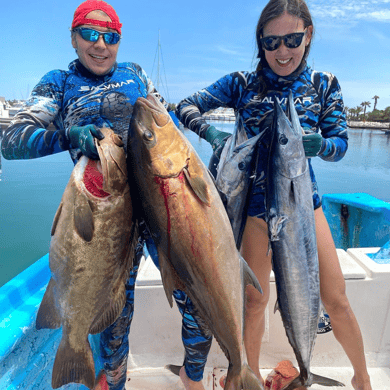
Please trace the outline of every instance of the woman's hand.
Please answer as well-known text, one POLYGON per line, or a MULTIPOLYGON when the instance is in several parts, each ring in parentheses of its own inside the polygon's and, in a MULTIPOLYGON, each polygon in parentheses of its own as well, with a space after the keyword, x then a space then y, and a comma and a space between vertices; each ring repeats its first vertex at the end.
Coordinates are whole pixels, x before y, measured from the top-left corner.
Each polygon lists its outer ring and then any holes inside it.
POLYGON ((305 131, 306 134, 303 135, 303 143, 305 154, 307 158, 315 157, 319 155, 325 143, 325 142, 322 136, 318 133, 317 133, 310 131, 305 131))
POLYGON ((206 131, 205 136, 206 141, 210 143, 212 147, 214 154, 219 158, 220 158, 223 148, 227 140, 233 134, 217 130, 214 126, 210 126, 206 131))

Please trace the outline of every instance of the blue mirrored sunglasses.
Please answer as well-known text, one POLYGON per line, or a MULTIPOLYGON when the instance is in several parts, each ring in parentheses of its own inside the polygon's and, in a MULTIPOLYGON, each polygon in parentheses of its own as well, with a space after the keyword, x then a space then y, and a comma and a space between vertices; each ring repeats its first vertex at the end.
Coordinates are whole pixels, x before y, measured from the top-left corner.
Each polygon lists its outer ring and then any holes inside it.
POLYGON ((260 39, 263 48, 268 51, 274 51, 280 47, 282 40, 287 48, 296 48, 300 46, 302 42, 303 38, 306 33, 306 29, 304 32, 293 33, 282 36, 270 36, 264 37, 260 39))
POLYGON ((82 38, 87 41, 93 42, 97 42, 100 36, 102 35, 105 43, 110 45, 117 44, 121 38, 121 35, 117 33, 113 32, 101 32, 93 29, 80 27, 81 28, 76 28, 72 30, 78 33, 79 33, 82 38))

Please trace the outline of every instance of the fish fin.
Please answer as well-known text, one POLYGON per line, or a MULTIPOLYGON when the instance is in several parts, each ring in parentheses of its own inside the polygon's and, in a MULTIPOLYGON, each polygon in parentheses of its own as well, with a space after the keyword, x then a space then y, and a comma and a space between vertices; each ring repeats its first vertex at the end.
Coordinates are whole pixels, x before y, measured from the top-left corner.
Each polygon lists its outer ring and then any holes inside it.
POLYGON ((110 305, 97 316, 94 320, 88 332, 92 334, 97 334, 102 332, 113 323, 119 316, 125 306, 126 298, 125 280, 122 280, 120 285, 117 289, 117 292, 114 292, 114 296, 111 300, 110 305))
POLYGON ((61 325, 61 318, 58 312, 55 302, 54 287, 56 282, 51 278, 47 287, 39 308, 37 315, 36 322, 36 329, 58 329, 61 325))
POLYGON ((285 221, 288 220, 288 216, 273 216, 269 221, 269 229, 270 241, 279 241, 279 234, 282 228, 285 221))
POLYGON ((195 158, 191 158, 187 168, 184 168, 184 173, 189 184, 192 189, 199 199, 204 203, 210 206, 210 197, 208 191, 207 183, 205 181, 201 176, 202 171, 195 158))
POLYGON ((92 240, 94 232, 94 226, 93 213, 90 205, 87 198, 84 194, 80 194, 76 199, 74 206, 74 218, 75 228, 80 237, 84 240, 88 242, 92 240))
POLYGON ((241 271, 243 276, 244 286, 251 285, 255 287, 262 295, 263 292, 261 286, 256 276, 243 257, 239 254, 240 260, 241 271))
POLYGON ((274 314, 279 310, 280 312, 280 309, 279 304, 277 299, 274 306, 274 314))
POLYGON ((119 277, 116 285, 113 289, 113 297, 111 300, 111 304, 97 317, 96 317, 91 325, 89 333, 94 334, 100 333, 113 323, 119 316, 125 305, 126 299, 126 292, 125 283, 129 278, 131 269, 133 268, 133 262, 136 246, 138 242, 139 232, 137 219, 133 223, 130 237, 128 250, 123 261, 125 263, 120 267, 123 267, 123 271, 119 277))
POLYGON ((128 277, 130 276, 130 272, 133 268, 133 262, 138 241, 139 237, 139 225, 138 220, 133 220, 131 233, 129 243, 128 251, 126 255, 125 260, 126 265, 124 267, 124 272, 126 272, 124 278, 127 282, 128 277))
POLYGON ((179 376, 180 371, 182 367, 183 366, 169 364, 164 367, 164 368, 170 371, 174 374, 178 376, 179 376))
MULTIPOLYGON (((345 384, 342 383, 332 379, 314 374, 311 373, 311 377, 310 384, 311 385, 315 383, 321 385, 321 386, 334 387, 345 387, 345 384)), ((302 380, 300 376, 294 379, 294 380, 280 390, 293 390, 298 388, 302 388, 302 386, 307 386, 306 384, 302 384, 302 380)))
POLYGON ((52 377, 52 387, 55 389, 69 383, 81 383, 92 389, 95 387, 95 375, 94 362, 91 348, 87 338, 82 345, 78 345, 78 349, 76 352, 69 343, 69 339, 63 337, 59 345, 53 366, 52 377))
POLYGON ((251 369, 245 362, 241 367, 239 374, 233 377, 229 369, 228 371, 224 388, 229 388, 248 390, 265 390, 262 384, 260 381, 255 375, 251 369))
POLYGON ((268 239, 268 243, 267 254, 266 254, 268 257, 272 249, 271 241, 269 240, 268 239))
POLYGON ((158 249, 158 256, 164 290, 171 308, 173 307, 173 300, 172 296, 174 290, 179 289, 184 291, 184 286, 181 282, 174 268, 170 262, 162 251, 158 249))
POLYGON ((52 226, 51 231, 51 235, 52 237, 55 233, 56 228, 60 217, 63 205, 63 204, 62 200, 58 208, 54 217, 52 226))
POLYGON ((334 386, 335 387, 345 387, 345 384, 342 383, 333 379, 321 376, 311 373, 312 378, 312 382, 314 385, 314 383, 318 384, 322 386, 326 386, 330 387, 334 386))

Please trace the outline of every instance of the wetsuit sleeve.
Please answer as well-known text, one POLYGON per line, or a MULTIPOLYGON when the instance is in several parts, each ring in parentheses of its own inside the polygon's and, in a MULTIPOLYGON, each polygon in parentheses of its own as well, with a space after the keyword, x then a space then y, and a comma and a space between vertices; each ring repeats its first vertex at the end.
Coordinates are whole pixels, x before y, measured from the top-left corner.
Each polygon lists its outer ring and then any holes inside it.
POLYGON ((222 107, 236 108, 237 101, 239 101, 239 96, 243 86, 246 82, 246 80, 242 73, 236 72, 225 76, 206 88, 199 91, 181 101, 176 108, 175 113, 178 118, 184 125, 186 127, 198 134, 200 137, 205 138, 205 133, 209 126, 201 115, 211 110, 222 107))
POLYGON ((60 152, 69 149, 69 144, 65 138, 64 133, 59 131, 59 122, 58 116, 61 100, 62 102, 62 88, 64 77, 61 71, 53 71, 45 75, 35 87, 31 93, 30 97, 26 102, 21 110, 17 114, 6 131, 2 143, 2 153, 5 159, 29 159, 41 157, 60 152), (54 122, 56 130, 48 130, 47 127, 54 122))
MULTIPOLYGON (((336 77, 330 74, 326 74, 326 75, 319 84, 323 98, 323 104, 319 122, 321 133, 325 141, 319 154, 322 159, 326 161, 336 162, 343 158, 348 148, 348 139, 346 115, 342 96, 340 86, 336 77)), ((320 77, 319 73, 314 77, 320 77)))

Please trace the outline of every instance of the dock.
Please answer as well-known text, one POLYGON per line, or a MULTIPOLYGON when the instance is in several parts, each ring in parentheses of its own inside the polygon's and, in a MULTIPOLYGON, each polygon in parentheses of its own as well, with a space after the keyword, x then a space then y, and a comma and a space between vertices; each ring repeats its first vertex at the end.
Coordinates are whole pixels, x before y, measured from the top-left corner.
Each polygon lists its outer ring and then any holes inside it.
POLYGON ((203 118, 209 121, 232 121, 234 122, 236 118, 235 117, 234 110, 229 108, 220 108, 218 109, 209 111, 201 116, 203 117, 203 118))
POLYGON ((355 121, 354 121, 347 121, 348 128, 357 129, 381 130, 387 133, 390 133, 390 123, 378 122, 355 121))

